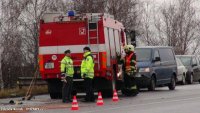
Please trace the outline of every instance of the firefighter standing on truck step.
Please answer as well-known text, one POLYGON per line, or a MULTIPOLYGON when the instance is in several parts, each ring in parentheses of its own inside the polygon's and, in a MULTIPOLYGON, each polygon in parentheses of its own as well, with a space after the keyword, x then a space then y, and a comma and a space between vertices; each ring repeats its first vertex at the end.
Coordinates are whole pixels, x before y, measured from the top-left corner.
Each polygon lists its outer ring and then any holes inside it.
POLYGON ((65 53, 65 57, 62 59, 60 67, 61 71, 61 81, 63 81, 62 94, 62 102, 65 103, 72 102, 71 97, 72 88, 73 82, 73 76, 74 72, 73 61, 71 58, 71 51, 69 50, 67 50, 63 53, 65 53))
POLYGON ((138 90, 136 85, 135 76, 135 75, 137 71, 136 62, 136 55, 134 51, 134 46, 132 45, 126 45, 124 48, 124 50, 126 54, 126 55, 123 61, 124 65, 123 69, 125 73, 124 76, 124 86, 125 86, 123 90, 122 89, 123 94, 127 95, 128 96, 136 96, 138 94, 138 90))
POLYGON ((81 67, 81 77, 84 78, 84 83, 86 94, 86 96, 84 100, 82 101, 85 102, 94 102, 95 100, 93 88, 93 84, 94 72, 94 62, 93 57, 91 53, 91 51, 89 47, 84 47, 83 49, 84 53, 83 55, 84 59, 82 60, 81 67))

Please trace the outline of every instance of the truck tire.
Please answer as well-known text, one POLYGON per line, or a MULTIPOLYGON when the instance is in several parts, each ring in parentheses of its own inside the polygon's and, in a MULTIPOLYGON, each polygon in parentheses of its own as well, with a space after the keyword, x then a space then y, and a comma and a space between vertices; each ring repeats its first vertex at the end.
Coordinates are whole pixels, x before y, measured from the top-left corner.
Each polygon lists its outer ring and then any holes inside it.
POLYGON ((113 84, 112 81, 108 80, 107 80, 104 78, 102 78, 98 77, 97 79, 96 77, 94 82, 95 86, 94 84, 96 91, 101 92, 101 93, 104 98, 107 97, 112 97, 113 93, 113 86, 112 88, 113 84))
POLYGON ((53 99, 61 99, 62 97, 62 82, 58 79, 50 79, 52 80, 48 80, 48 91, 50 95, 50 98, 53 99))
POLYGON ((62 93, 58 93, 50 92, 52 93, 48 93, 50 94, 50 98, 53 99, 61 99, 62 97, 62 93))
POLYGON ((58 99, 58 97, 57 93, 48 93, 50 94, 50 98, 53 99, 58 99))
POLYGON ((193 75, 191 73, 189 76, 188 82, 187 80, 188 84, 192 84, 193 82, 193 75))
POLYGON ((76 90, 72 90, 71 94, 72 96, 72 97, 76 95, 77 95, 77 91, 76 90))
POLYGON ((176 85, 176 81, 174 76, 172 76, 171 79, 171 81, 168 86, 169 88, 169 90, 174 90, 176 85))
MULTIPOLYGON (((113 95, 113 90, 115 89, 117 90, 118 88, 116 84, 117 84, 117 80, 116 78, 117 76, 116 68, 116 64, 113 64, 112 73, 113 74, 112 78, 113 76, 112 80, 109 80, 105 78, 101 77, 95 77, 94 80, 94 86, 96 90, 96 91, 101 92, 101 93, 104 98, 107 97, 112 97, 113 95)), ((122 85, 120 84, 118 84, 118 85, 122 85)))
POLYGON ((154 91, 156 86, 156 83, 155 78, 156 77, 152 76, 150 81, 150 85, 148 87, 149 92, 150 91, 154 91))
POLYGON ((99 91, 102 93, 102 97, 105 98, 112 97, 113 96, 113 92, 112 89, 108 90, 110 89, 106 89, 99 91))

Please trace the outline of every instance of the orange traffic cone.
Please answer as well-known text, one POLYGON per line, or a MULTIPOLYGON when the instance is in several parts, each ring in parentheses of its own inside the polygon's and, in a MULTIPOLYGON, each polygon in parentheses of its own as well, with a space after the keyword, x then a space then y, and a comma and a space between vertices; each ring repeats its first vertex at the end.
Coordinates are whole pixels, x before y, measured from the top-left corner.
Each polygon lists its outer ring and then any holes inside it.
POLYGON ((116 90, 114 90, 113 96, 112 100, 114 101, 112 102, 117 102, 119 100, 118 95, 116 90))
POLYGON ((96 106, 102 106, 104 104, 103 101, 102 96, 100 91, 98 94, 98 99, 96 104, 98 105, 96 106))
POLYGON ((73 98, 73 100, 71 110, 78 110, 79 108, 78 103, 75 95, 73 98))

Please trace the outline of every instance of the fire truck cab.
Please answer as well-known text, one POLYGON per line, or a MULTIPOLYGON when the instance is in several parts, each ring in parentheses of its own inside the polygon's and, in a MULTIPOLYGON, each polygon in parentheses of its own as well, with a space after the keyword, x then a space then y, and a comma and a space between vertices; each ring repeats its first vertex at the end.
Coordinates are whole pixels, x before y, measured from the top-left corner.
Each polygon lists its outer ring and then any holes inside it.
POLYGON ((123 47, 126 43, 126 36, 124 30, 124 26, 119 21, 115 20, 113 16, 108 14, 98 13, 89 13, 78 15, 74 15, 72 12, 67 15, 60 13, 48 13, 44 14, 41 20, 40 25, 39 50, 40 68, 40 74, 44 80, 48 81, 48 88, 50 95, 51 99, 57 98, 61 98, 62 87, 62 83, 60 80, 60 62, 64 56, 64 51, 70 48, 72 57, 74 64, 74 68, 75 72, 74 77, 74 92, 80 91, 84 89, 82 83, 83 85, 83 79, 81 78, 80 65, 83 58, 83 48, 88 45, 91 49, 95 63, 95 72, 94 85, 96 90, 101 91, 103 95, 112 95, 113 89, 120 89, 121 81, 117 79, 116 75, 118 71, 117 58, 117 53, 122 54, 123 50, 122 46, 123 47))

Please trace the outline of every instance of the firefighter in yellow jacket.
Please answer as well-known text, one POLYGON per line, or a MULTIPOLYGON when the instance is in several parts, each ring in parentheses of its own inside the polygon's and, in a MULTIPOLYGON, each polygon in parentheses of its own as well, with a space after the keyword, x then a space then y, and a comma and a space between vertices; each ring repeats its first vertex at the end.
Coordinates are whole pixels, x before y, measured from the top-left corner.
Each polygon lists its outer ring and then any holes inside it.
POLYGON ((94 72, 94 62, 93 57, 91 53, 91 51, 89 47, 84 47, 83 49, 84 53, 83 55, 84 59, 82 60, 81 67, 81 75, 83 79, 84 77, 84 84, 86 92, 86 96, 84 100, 82 101, 85 102, 94 102, 95 100, 93 88, 93 84, 94 72))
POLYGON ((71 51, 69 50, 67 50, 63 53, 65 53, 65 57, 62 59, 60 67, 61 71, 61 81, 63 81, 62 94, 62 99, 63 103, 67 103, 73 101, 71 100, 71 96, 73 81, 73 76, 74 72, 73 61, 71 58, 71 51))

